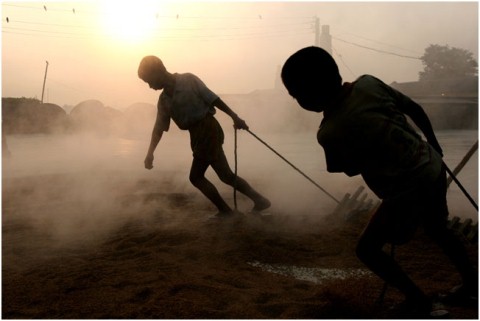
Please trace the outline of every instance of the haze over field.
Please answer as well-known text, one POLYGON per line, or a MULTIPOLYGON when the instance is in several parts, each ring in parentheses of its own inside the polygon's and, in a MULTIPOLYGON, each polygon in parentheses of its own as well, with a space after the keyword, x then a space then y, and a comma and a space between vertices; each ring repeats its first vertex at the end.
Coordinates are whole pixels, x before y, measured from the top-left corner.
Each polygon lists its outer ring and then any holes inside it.
MULTIPOLYGON (((470 50, 478 62, 478 4, 474 2, 202 2, 129 0, 125 1, 32 2, 2 1, 2 92, 3 148, 2 167, 2 319, 399 319, 389 307, 404 300, 398 291, 388 290, 383 305, 376 302, 384 281, 368 272, 355 255, 356 241, 372 211, 352 211, 352 219, 332 214, 337 204, 245 131, 239 131, 237 146, 230 117, 219 111, 216 116, 225 133, 224 151, 232 168, 238 155, 238 174, 273 202, 266 217, 248 213, 254 204, 238 192, 238 209, 247 215, 219 222, 207 219, 218 211, 188 180, 192 156, 188 132, 173 124, 155 151, 154 169, 148 171, 143 167, 155 118, 158 94, 137 78, 137 66, 143 56, 153 54, 162 58, 170 72, 191 72, 197 75, 247 122, 251 129, 338 200, 365 185, 361 177, 327 173, 324 152, 316 140, 316 131, 323 115, 304 112, 278 82, 278 69, 293 51, 314 44, 316 20, 331 27, 332 53, 346 82, 368 72, 389 83, 415 81, 423 67, 419 58, 432 43, 470 50), (320 283, 294 275, 296 271, 328 271, 320 283), (40 102, 47 65, 44 103, 40 102)), ((395 256, 431 298, 457 284, 458 276, 442 252, 419 231, 411 243, 398 248, 395 256)), ((447 164, 453 169, 478 139, 478 126, 435 129, 447 164)), ((447 194, 451 217, 461 217, 461 228, 468 219, 478 223, 478 214, 454 183, 447 194)), ((478 151, 457 176, 478 203, 478 151)), ((211 168, 206 173, 229 205, 234 206, 236 197, 231 187, 221 182, 211 168)), ((451 307, 451 319, 478 319, 478 307, 451 307)), ((451 113, 432 113, 435 124, 453 123, 460 110, 442 102, 451 113)), ((475 99, 460 98, 455 105, 477 111, 475 99)), ((478 241, 468 245, 467 251, 478 267, 478 241)), ((365 189, 369 199, 378 202, 370 190, 365 189)), ((474 120, 466 111, 462 117, 474 120)))
POLYGON ((290 54, 302 47, 315 44, 315 18, 319 19, 320 25, 329 25, 332 37, 333 55, 340 67, 344 80, 350 81, 365 73, 373 74, 388 83, 394 82, 415 81, 423 67, 419 59, 430 44, 448 45, 472 51, 478 61, 478 4, 474 2, 302 2, 198 2, 156 1, 14 2, 2 2, 2 97, 41 97, 46 60, 49 64, 44 100, 59 105, 74 105, 86 99, 98 99, 106 105, 121 109, 137 102, 156 102, 158 94, 137 78, 137 66, 143 55, 154 54, 160 56, 171 72, 193 72, 202 78, 211 89, 220 94, 247 93, 257 89, 268 89, 274 86, 278 69, 290 54))

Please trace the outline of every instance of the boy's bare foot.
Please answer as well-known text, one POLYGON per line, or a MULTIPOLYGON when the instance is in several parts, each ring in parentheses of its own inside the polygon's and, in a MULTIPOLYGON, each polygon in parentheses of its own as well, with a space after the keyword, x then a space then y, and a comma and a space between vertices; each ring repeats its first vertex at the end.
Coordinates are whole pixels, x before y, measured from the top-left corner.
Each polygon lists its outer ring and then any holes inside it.
POLYGON ((458 306, 474 306, 478 305, 478 291, 474 289, 475 286, 469 287, 462 285, 453 287, 448 293, 438 295, 439 301, 447 305, 458 306))
POLYGON ((270 207, 271 206, 271 202, 267 199, 263 197, 262 197, 256 201, 254 206, 252 210, 252 212, 259 212, 264 210, 270 207))
POLYGON ((449 317, 449 313, 442 304, 437 302, 433 302, 429 300, 423 300, 415 301, 407 299, 403 302, 394 306, 389 310, 389 314, 393 317, 403 319, 428 319, 432 318, 437 319, 443 319, 449 317))
POLYGON ((212 216, 209 217, 210 220, 216 220, 227 219, 235 217, 239 217, 243 216, 243 213, 237 210, 232 210, 230 211, 220 211, 216 214, 212 216))

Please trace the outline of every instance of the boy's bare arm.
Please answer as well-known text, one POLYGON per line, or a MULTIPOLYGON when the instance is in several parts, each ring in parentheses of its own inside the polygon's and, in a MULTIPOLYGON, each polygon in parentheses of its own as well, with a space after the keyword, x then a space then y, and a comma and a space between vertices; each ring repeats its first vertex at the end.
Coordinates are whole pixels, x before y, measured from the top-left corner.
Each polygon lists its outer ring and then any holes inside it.
POLYGON ((152 132, 151 139, 149 147, 144 163, 146 169, 153 169, 154 152, 163 135, 163 131, 159 129, 157 122, 154 127, 152 132))
POLYGON ((408 104, 404 104, 403 112, 410 117, 415 124, 423 133, 429 144, 438 152, 443 156, 443 152, 440 146, 434 133, 433 128, 430 121, 428 116, 420 105, 414 102, 413 100, 409 100, 408 104))
POLYGON ((213 105, 231 117, 234 123, 235 128, 240 129, 244 129, 248 130, 249 128, 245 121, 238 117, 238 115, 232 111, 230 107, 224 102, 219 98, 217 98, 213 103, 213 105))

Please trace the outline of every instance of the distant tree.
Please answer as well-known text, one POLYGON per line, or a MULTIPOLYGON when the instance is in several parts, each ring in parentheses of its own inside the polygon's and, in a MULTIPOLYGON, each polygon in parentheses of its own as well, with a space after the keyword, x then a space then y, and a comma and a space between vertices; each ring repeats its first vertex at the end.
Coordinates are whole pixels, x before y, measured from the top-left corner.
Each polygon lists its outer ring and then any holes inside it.
POLYGON ((468 50, 452 47, 432 44, 424 50, 425 52, 421 59, 425 69, 419 73, 419 80, 423 81, 444 79, 456 77, 460 77, 477 76, 478 72, 478 62, 473 58, 473 54, 468 50))

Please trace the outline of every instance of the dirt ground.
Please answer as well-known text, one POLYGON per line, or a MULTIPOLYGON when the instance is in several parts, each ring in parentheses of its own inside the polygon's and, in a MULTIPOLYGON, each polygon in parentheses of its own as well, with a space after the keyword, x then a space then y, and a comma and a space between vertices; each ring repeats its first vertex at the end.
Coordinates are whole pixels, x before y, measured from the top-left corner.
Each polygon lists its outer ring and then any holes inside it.
MULTIPOLYGON (((259 217, 248 214, 243 218, 211 223, 207 218, 216 212, 198 192, 180 192, 167 177, 158 180, 132 179, 122 173, 107 176, 99 173, 78 173, 3 179, 2 254, 2 319, 101 319, 105 318, 152 319, 361 319, 397 318, 388 309, 403 298, 396 290, 389 288, 382 304, 377 302, 384 283, 374 275, 352 276, 344 279, 334 278, 317 283, 263 270, 259 264, 347 270, 365 268, 354 255, 355 242, 369 214, 348 222, 341 218, 315 213, 288 213, 272 211, 270 217, 259 217)), ((397 249, 397 259, 419 285, 430 295, 449 289, 458 283, 459 279, 453 267, 438 249, 420 231, 413 241, 397 249)), ((478 307, 447 307, 453 319, 478 319, 478 307)), ((474 261, 478 263, 478 245, 466 243, 474 261)))

